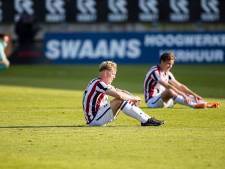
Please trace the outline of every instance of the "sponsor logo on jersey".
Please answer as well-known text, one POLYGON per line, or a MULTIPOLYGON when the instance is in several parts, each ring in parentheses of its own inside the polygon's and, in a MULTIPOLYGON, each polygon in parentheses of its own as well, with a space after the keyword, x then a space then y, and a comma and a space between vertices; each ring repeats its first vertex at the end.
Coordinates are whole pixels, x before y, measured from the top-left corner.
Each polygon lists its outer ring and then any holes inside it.
POLYGON ((31 0, 14 0, 14 4, 15 14, 14 20, 17 21, 20 19, 21 15, 25 14, 29 15, 33 15, 34 13, 33 5, 33 1, 31 0))
POLYGON ((96 1, 94 0, 79 0, 75 1, 77 2, 77 8, 79 12, 78 11, 77 17, 77 21, 82 22, 89 22, 96 21, 97 17, 96 6, 96 1))
POLYGON ((201 20, 206 21, 216 21, 220 19, 219 16, 219 1, 217 0, 201 0, 201 7, 203 11, 201 14, 201 20))
POLYGON ((128 13, 127 4, 127 0, 108 0, 108 9, 109 7, 108 21, 114 22, 118 22, 125 21, 128 19, 128 13))
POLYGON ((63 0, 45 0, 45 5, 47 13, 46 14, 46 18, 45 18, 47 22, 60 22, 65 21, 66 18, 65 13, 66 13, 65 10, 65 1, 63 0))
POLYGON ((189 7, 188 9, 189 1, 187 0, 170 0, 170 8, 172 12, 171 12, 170 16, 170 20, 176 22, 184 21, 188 21, 189 19, 189 7))
POLYGON ((139 0, 139 10, 140 8, 139 19, 141 21, 155 21, 159 19, 159 18, 158 1, 156 0, 139 0))

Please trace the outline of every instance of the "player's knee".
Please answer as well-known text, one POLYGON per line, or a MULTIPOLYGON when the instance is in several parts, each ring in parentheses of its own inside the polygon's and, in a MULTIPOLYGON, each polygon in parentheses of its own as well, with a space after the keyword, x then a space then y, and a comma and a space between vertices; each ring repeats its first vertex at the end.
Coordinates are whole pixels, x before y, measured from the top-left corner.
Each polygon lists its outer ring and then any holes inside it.
POLYGON ((166 102, 170 99, 174 97, 176 95, 176 91, 175 93, 172 89, 168 89, 166 90, 162 93, 161 97, 164 102, 166 102))
POLYGON ((171 98, 176 95, 177 95, 175 91, 171 89, 167 89, 169 90, 166 90, 167 96, 171 98))
POLYGON ((111 101, 111 105, 112 103, 115 104, 122 104, 123 100, 116 98, 115 98, 111 101))

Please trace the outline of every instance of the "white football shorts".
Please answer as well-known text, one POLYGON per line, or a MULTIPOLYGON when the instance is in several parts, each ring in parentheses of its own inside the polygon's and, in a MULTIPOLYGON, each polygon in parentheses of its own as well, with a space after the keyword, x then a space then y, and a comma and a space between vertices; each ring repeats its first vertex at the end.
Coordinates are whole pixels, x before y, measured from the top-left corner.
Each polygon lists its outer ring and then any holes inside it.
POLYGON ((151 108, 165 108, 163 107, 168 108, 170 108, 174 106, 174 100, 172 98, 167 101, 168 102, 163 102, 163 100, 161 98, 161 94, 156 96, 155 96, 149 99, 147 103, 147 106, 151 108))
POLYGON ((114 119, 114 115, 112 110, 110 106, 111 105, 106 105, 101 107, 100 107, 98 111, 96 116, 95 117, 91 122, 90 124, 89 122, 89 126, 104 126, 108 123, 112 122, 114 119))

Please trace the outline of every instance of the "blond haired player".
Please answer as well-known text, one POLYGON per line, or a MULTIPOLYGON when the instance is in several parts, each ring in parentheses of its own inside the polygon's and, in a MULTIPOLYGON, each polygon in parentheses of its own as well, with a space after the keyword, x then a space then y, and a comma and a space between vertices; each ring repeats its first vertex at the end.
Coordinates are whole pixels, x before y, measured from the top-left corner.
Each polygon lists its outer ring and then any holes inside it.
POLYGON ((143 112, 137 105, 140 100, 141 99, 137 96, 132 95, 127 92, 117 88, 111 85, 116 76, 117 70, 117 63, 110 61, 103 61, 99 66, 99 77, 92 79, 87 86, 84 93, 83 98, 83 111, 85 116, 86 122, 89 126, 103 126, 114 120, 120 110, 129 116, 140 121, 142 126, 161 126, 164 122, 156 119, 143 112), (113 100, 109 100, 108 96, 112 96, 113 100))
POLYGON ((160 64, 152 67, 150 69, 147 73, 144 82, 144 91, 145 101, 148 107, 153 108, 169 107, 173 107, 175 103, 178 103, 189 106, 193 108, 214 108, 219 106, 219 104, 217 103, 206 103, 201 96, 200 96, 194 92, 185 85, 176 80, 173 75, 170 71, 172 68, 174 64, 175 60, 175 56, 172 52, 164 53, 160 56, 160 64))

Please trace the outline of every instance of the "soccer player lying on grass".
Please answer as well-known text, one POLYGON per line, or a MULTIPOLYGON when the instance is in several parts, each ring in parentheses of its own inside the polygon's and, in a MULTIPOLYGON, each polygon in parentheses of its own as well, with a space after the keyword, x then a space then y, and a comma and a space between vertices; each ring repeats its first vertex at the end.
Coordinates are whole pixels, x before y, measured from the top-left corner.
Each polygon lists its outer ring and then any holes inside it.
POLYGON ((7 35, 1 34, 0 35, 0 70, 3 69, 5 69, 9 67, 10 63, 8 59, 7 58, 7 57, 5 53, 5 49, 9 41, 9 37, 7 35))
POLYGON ((175 103, 178 103, 189 106, 193 108, 217 108, 219 105, 219 103, 208 103, 203 100, 203 98, 191 90, 186 86, 175 79, 173 75, 170 71, 175 61, 175 55, 171 52, 167 53, 163 53, 160 57, 160 64, 152 67, 151 68, 147 73, 144 82, 144 89, 145 101, 148 107, 152 108, 173 107, 175 103))
POLYGON ((112 82, 116 76, 117 68, 117 64, 111 61, 103 61, 99 66, 99 77, 92 79, 87 86, 83 96, 83 111, 85 116, 86 122, 89 126, 104 126, 108 123, 114 120, 117 116, 120 110, 127 115, 140 121, 142 126, 159 126, 165 123, 164 121, 158 120, 150 116, 142 111, 138 106, 139 102, 140 102, 140 98, 120 89, 118 89, 111 85, 112 82), (110 101, 108 96, 112 96, 114 99, 110 101))

